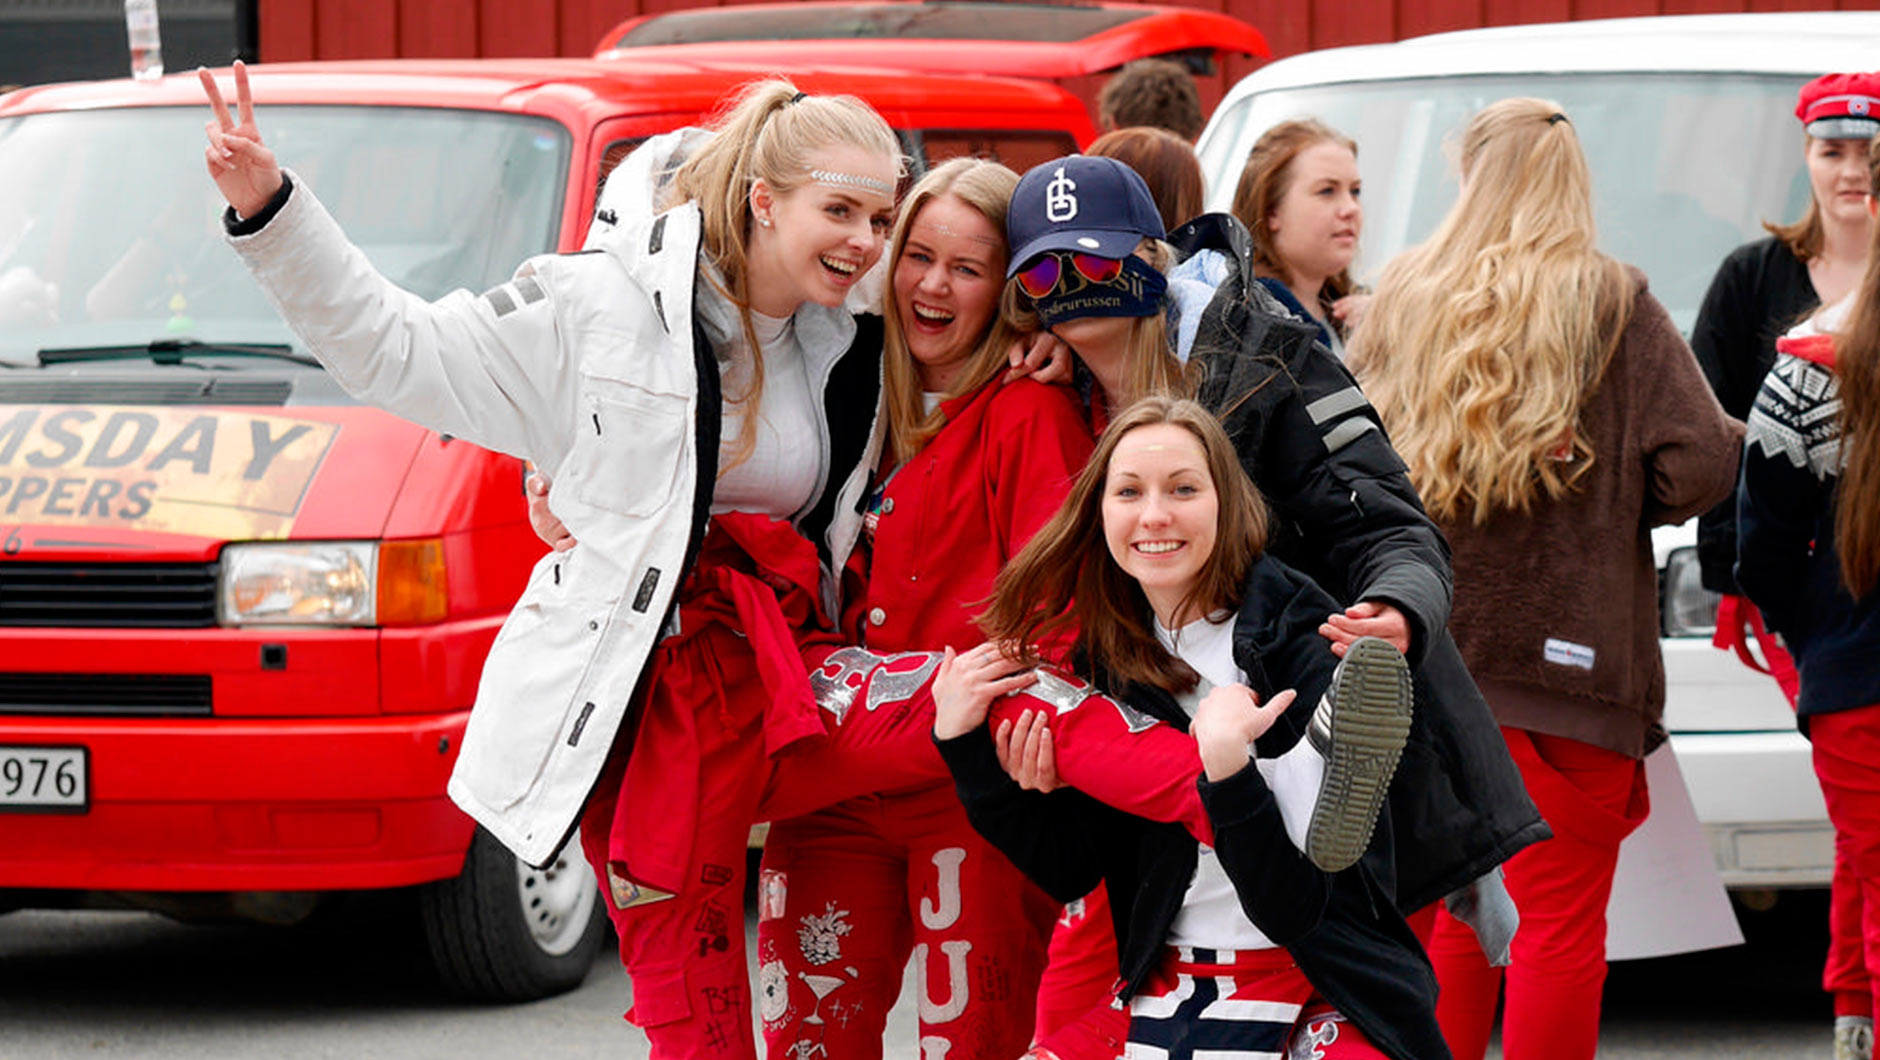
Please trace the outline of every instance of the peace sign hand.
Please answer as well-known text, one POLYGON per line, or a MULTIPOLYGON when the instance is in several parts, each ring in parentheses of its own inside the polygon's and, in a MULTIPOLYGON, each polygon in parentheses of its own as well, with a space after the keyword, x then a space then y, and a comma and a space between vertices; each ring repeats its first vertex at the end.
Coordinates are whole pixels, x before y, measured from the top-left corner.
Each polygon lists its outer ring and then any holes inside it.
POLYGON ((249 217, 262 210, 279 190, 283 182, 282 172, 272 151, 264 145, 254 119, 252 99, 245 64, 238 60, 233 65, 238 119, 232 117, 217 82, 207 69, 199 68, 198 74, 216 117, 205 126, 209 143, 205 150, 205 158, 210 176, 239 217, 249 217))

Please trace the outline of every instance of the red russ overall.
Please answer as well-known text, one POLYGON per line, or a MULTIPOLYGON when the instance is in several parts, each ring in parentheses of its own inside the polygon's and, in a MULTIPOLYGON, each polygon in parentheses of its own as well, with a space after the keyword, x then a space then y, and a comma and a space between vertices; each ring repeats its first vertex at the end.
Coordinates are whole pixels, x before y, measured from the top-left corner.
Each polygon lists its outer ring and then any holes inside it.
MULTIPOLYGON (((775 1059, 881 1057, 885 1019, 901 988, 910 953, 915 963, 922 1058, 1017 1057, 1030 1043, 1035 996, 1058 906, 971 828, 950 779, 846 802, 812 815, 772 824, 760 886, 760 1006, 768 1054, 775 1059)), ((867 591, 854 597, 846 625, 873 652, 963 650, 984 640, 970 619, 1003 564, 1057 508, 1092 448, 1079 403, 1070 390, 1024 380, 1004 385, 996 380, 943 406, 947 425, 884 484, 868 519, 867 591)))
MULTIPOLYGON (((626 738, 617 743, 581 821, 583 848, 604 884, 635 995, 629 1019, 649 1032, 654 1058, 755 1056, 750 990, 740 921, 746 836, 752 821, 789 818, 898 785, 936 785, 948 774, 933 745, 931 683, 940 658, 930 653, 882 656, 856 648, 833 649, 837 639, 815 622, 816 551, 787 524, 754 514, 718 515, 680 598, 679 631, 661 642, 626 738)), ((1196 789, 1194 741, 1066 679, 1041 677, 1039 684, 995 707, 995 723, 1026 709, 1049 709, 1064 782, 1153 820, 1179 822, 1205 843, 1212 835, 1196 789)), ((792 1011, 791 984, 810 991, 802 1023, 825 1029, 842 1017, 814 1000, 856 977, 843 954, 850 927, 838 906, 794 923, 805 962, 823 958, 803 979, 787 978, 779 963, 767 961, 760 973, 763 1012, 792 1011)), ((951 907, 937 890, 926 919, 944 922, 951 907)))
POLYGON ((714 517, 697 565, 680 593, 677 633, 661 642, 648 669, 635 720, 631 715, 581 819, 584 850, 606 889, 624 963, 632 976, 634 1004, 627 1017, 676 1056, 754 1055, 742 921, 746 839, 774 759, 804 740, 824 740, 824 727, 804 673, 804 653, 830 650, 835 638, 804 633, 816 629, 817 556, 813 547, 787 524, 758 515, 734 513, 714 517))

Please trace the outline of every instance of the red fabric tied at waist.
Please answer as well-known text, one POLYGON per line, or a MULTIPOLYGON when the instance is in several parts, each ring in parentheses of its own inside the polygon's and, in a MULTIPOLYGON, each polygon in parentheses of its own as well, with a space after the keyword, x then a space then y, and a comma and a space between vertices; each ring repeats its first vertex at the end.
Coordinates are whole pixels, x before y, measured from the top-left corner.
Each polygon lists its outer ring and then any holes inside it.
MULTIPOLYGON (((825 732, 822 713, 817 707, 808 681, 805 652, 821 653, 840 641, 818 625, 820 562, 815 549, 788 524, 762 516, 732 513, 714 517, 696 566, 679 594, 679 631, 656 646, 609 838, 609 860, 627 865, 629 878, 662 890, 676 890, 684 883, 706 785, 724 785, 727 773, 747 773, 752 784, 761 785, 765 761, 825 732), (761 752, 753 739, 761 726, 761 752)), ((748 818, 734 827, 749 828, 748 818)))
POLYGON ((787 522, 749 513, 728 513, 714 517, 695 569, 681 596, 679 640, 715 622, 743 636, 768 700, 764 714, 764 750, 773 758, 800 740, 824 735, 824 724, 809 685, 807 658, 819 659, 842 644, 840 636, 830 630, 820 605, 821 562, 815 548, 787 522))
POLYGON ((1799 694, 1799 675, 1792 656, 1767 629, 1760 610, 1744 597, 1736 595, 1724 595, 1719 600, 1712 646, 1720 649, 1733 651, 1744 664, 1775 679, 1793 710, 1797 705, 1799 694), (1752 639, 1762 658, 1758 659, 1750 649, 1752 639))

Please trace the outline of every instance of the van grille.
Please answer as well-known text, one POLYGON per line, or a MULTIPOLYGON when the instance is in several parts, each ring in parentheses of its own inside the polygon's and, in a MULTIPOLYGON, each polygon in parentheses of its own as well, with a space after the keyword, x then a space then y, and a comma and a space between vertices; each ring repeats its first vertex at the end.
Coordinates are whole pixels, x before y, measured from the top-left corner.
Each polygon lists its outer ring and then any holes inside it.
POLYGON ((215 376, 208 379, 169 380, 118 380, 87 377, 33 377, 0 381, 0 404, 89 404, 284 406, 294 389, 290 381, 266 379, 231 379, 215 376))
POLYGON ((0 562, 0 627, 177 628, 202 628, 216 625, 217 563, 96 563, 0 562))
POLYGON ((0 673, 0 714, 180 716, 209 716, 212 708, 212 681, 209 675, 140 675, 45 673, 0 673))

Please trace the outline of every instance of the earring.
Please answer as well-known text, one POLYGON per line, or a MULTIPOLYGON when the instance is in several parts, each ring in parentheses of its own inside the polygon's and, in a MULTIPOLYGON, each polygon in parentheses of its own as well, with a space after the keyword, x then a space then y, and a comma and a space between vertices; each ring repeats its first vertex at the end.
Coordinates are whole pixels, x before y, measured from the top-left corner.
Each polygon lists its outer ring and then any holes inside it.
POLYGON ((758 219, 760 225, 767 228, 772 226, 772 222, 768 216, 760 216, 758 219))

